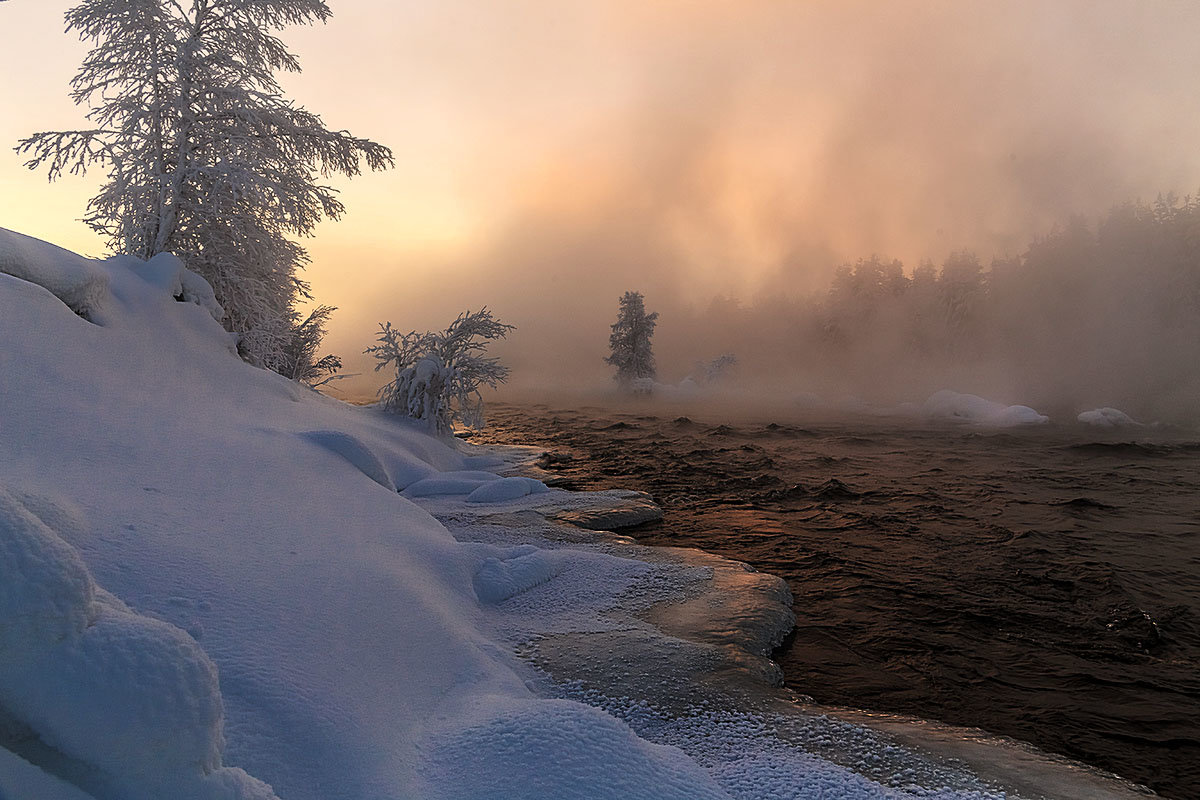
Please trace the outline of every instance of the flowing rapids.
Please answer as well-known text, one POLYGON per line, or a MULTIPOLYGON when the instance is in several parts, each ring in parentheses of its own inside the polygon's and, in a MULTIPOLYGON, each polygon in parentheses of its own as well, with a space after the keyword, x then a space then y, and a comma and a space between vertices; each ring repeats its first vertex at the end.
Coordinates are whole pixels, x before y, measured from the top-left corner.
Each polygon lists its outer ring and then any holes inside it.
POLYGON ((501 406, 489 411, 489 428, 472 441, 533 444, 547 448, 543 463, 568 489, 629 488, 648 491, 666 512, 663 522, 630 531, 641 543, 693 546, 745 562, 784 578, 795 596, 796 631, 776 655, 788 686, 823 703, 919 716, 1007 735, 1123 775, 1173 798, 1200 798, 1200 443, 1159 432, 1098 433, 1078 427, 992 432, 960 428, 910 428, 878 422, 708 421, 598 409, 501 406))

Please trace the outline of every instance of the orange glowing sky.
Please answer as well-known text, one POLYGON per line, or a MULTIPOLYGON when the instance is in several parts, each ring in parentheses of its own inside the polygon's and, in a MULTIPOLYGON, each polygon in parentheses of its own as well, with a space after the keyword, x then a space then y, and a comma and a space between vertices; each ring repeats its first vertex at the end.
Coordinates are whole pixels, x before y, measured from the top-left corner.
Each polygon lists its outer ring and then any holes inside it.
MULTIPOLYGON (((341 222, 323 224, 308 243, 314 263, 307 273, 319 301, 340 307, 328 343, 337 353, 354 353, 370 342, 375 322, 389 317, 402 328, 439 326, 465 307, 489 303, 533 339, 566 342, 560 358, 591 358, 604 344, 565 322, 604 326, 621 291, 639 287, 654 304, 702 303, 719 294, 753 297, 819 287, 835 263, 878 252, 914 261, 970 246, 984 256, 1015 251, 1069 213, 1095 214, 1122 200, 1200 188, 1200 104, 1194 86, 1200 67, 1200 5, 1188 2, 785 2, 781 0, 509 0, 503 3, 460 0, 329 0, 334 16, 328 25, 285 32, 306 70, 283 81, 292 96, 336 127, 376 139, 396 151, 396 169, 338 183, 349 213, 341 222)), ((82 112, 66 99, 67 85, 86 48, 62 31, 61 0, 11 0, 0 7, 0 141, 9 144, 34 130, 81 126, 82 112)), ((103 245, 78 221, 96 180, 67 178, 51 186, 6 147, 0 150, 0 225, 98 255, 103 245)))

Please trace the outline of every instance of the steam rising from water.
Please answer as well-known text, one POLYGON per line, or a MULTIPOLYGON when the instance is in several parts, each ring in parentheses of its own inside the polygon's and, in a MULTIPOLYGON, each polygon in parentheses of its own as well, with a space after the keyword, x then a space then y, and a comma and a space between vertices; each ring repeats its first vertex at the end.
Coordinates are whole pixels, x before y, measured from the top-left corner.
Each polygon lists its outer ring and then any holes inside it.
MULTIPOLYGON (((878 402, 912 401, 946 385, 1008 401, 1070 406, 1135 404, 1154 414, 1179 411, 1177 398, 1163 408, 1138 396, 1139 377, 1123 383, 1103 374, 1102 347, 1141 352, 1157 361, 1155 391, 1194 389, 1167 386, 1171 359, 1197 361, 1192 347, 1156 341, 1155 308, 1117 296, 1087 300, 1072 327, 1045 333, 1057 342, 1024 341, 1029 358, 918 359, 898 364, 885 327, 838 359, 813 359, 802 335, 807 296, 826 291, 834 266, 874 253, 901 258, 910 272, 922 256, 941 263, 953 249, 970 248, 983 260, 1022 255, 1030 242, 1076 212, 1095 218, 1119 202, 1200 187, 1200 107, 1193 101, 1200 8, 1189 4, 1074 3, 660 3, 579 5, 531 1, 518 19, 506 17, 500 56, 442 65, 436 84, 466 104, 477 103, 478 140, 469 146, 466 204, 488 219, 479 236, 454 253, 426 253, 401 260, 394 281, 357 309, 344 306, 329 346, 344 355, 361 349, 377 321, 390 318, 401 329, 442 326, 464 308, 486 304, 518 328, 501 353, 513 369, 516 389, 608 387, 608 371, 602 360, 617 296, 638 289, 662 316, 655 349, 664 379, 679 380, 697 360, 733 350, 741 357, 743 383, 770 383, 781 392, 853 393, 878 402)), ((450 37, 461 52, 473 43, 495 49, 497 28, 423 30, 450 37)), ((1019 302, 997 307, 1019 329, 1026 309, 1019 302)), ((1125 352, 1112 369, 1136 362, 1136 353, 1125 352)))

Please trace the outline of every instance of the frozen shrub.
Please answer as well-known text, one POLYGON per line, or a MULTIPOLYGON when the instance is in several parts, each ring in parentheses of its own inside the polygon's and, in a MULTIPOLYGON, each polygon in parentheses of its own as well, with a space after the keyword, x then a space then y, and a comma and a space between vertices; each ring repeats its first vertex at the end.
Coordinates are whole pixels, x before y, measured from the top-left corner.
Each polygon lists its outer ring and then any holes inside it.
POLYGON ((343 366, 339 356, 328 354, 318 357, 318 351, 326 333, 326 324, 335 307, 320 305, 304 319, 290 328, 289 334, 279 352, 279 362, 271 368, 292 380, 314 386, 319 386, 341 376, 333 375, 343 366))
POLYGON ((389 322, 381 324, 376 345, 365 350, 377 359, 376 371, 393 366, 397 377, 380 389, 381 406, 389 412, 426 422, 439 434, 450 434, 455 420, 468 427, 481 428, 484 422, 484 406, 479 387, 485 385, 494 388, 507 379, 509 369, 485 354, 490 341, 505 338, 514 326, 500 323, 486 307, 476 312, 463 312, 445 331, 420 333, 414 330, 401 335, 389 322))
POLYGON ((696 381, 705 384, 714 384, 723 380, 738 363, 737 357, 732 353, 726 353, 707 363, 697 362, 695 370, 693 374, 696 381))

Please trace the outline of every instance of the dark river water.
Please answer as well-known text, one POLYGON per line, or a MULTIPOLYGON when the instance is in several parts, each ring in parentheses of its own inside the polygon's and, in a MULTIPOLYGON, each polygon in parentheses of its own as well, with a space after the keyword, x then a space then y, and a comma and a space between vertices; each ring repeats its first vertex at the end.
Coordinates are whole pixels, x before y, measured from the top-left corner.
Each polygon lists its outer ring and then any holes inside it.
POLYGON ((955 427, 915 428, 881 422, 803 423, 784 418, 736 421, 604 410, 501 405, 489 408, 488 428, 471 441, 528 444, 547 448, 546 465, 568 489, 629 488, 648 491, 666 511, 664 522, 628 532, 647 544, 693 546, 746 562, 787 579, 795 599, 796 631, 776 655, 790 687, 822 703, 906 714, 984 728, 1118 773, 1173 798, 1200 799, 1200 441, 1162 432, 1100 433, 1076 426, 1000 432, 955 427))

